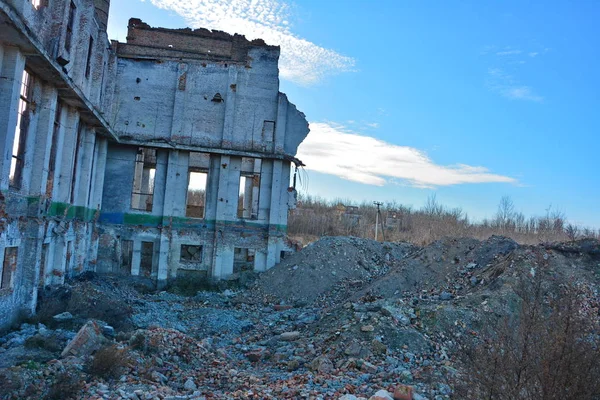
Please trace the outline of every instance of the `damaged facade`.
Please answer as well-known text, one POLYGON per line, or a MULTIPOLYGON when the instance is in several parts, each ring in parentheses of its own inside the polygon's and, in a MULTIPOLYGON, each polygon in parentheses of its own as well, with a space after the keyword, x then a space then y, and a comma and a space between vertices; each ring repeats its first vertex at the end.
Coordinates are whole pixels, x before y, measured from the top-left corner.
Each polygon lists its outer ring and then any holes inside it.
POLYGON ((9 324, 20 312, 31 313, 35 308, 38 288, 87 270, 150 277, 161 284, 176 277, 201 276, 223 278, 244 270, 262 271, 275 265, 289 248, 285 234, 289 207, 295 207, 296 191, 289 185, 292 165, 302 165, 294 156, 299 145, 309 132, 305 116, 279 92, 278 67, 279 49, 260 40, 248 41, 243 36, 205 30, 151 28, 136 18, 129 21, 127 43, 109 42, 106 33, 109 0, 0 0, 0 327, 9 324))

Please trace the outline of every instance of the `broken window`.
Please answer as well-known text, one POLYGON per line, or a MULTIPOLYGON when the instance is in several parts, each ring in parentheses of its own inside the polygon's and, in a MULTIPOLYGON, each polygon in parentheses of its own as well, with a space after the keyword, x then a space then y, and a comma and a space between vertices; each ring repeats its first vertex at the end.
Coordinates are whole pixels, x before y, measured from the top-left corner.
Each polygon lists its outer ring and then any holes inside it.
POLYGON ((73 271, 73 259, 74 255, 73 250, 73 241, 68 241, 67 244, 66 262, 65 267, 66 275, 71 278, 73 271))
POLYGON ((16 270, 18 254, 18 247, 6 247, 4 253, 4 258, 2 266, 2 270, 0 276, 0 289, 7 289, 12 287, 12 280, 14 271, 16 270))
POLYGON ((233 272, 238 273, 244 271, 253 271, 254 268, 255 250, 246 248, 239 248, 235 247, 234 250, 234 263, 233 272))
POLYGON ((57 102, 54 119, 54 123, 52 137, 50 157, 48 169, 47 183, 46 188, 46 196, 51 198, 53 189, 55 176, 56 160, 58 141, 60 126, 60 120, 62 108, 62 103, 57 102))
POLYGON ((93 50, 94 39, 90 36, 89 41, 87 57, 85 75, 86 78, 89 78, 91 70, 91 61, 93 50))
POLYGON ((243 157, 241 165, 239 187, 238 210, 237 214, 238 218, 251 219, 258 219, 258 212, 260 188, 260 180, 262 159, 259 159, 243 157))
POLYGON ((154 242, 148 242, 142 241, 142 245, 140 263, 140 275, 146 277, 150 277, 152 273, 154 246, 154 242))
POLYGON ((193 263, 202 263, 202 246, 198 245, 181 245, 181 249, 180 262, 193 263))
POLYGON ((32 94, 33 80, 31 74, 25 69, 22 76, 20 92, 20 98, 18 108, 17 122, 14 139, 10 172, 10 186, 16 189, 21 189, 22 175, 24 164, 25 148, 30 118, 30 114, 32 110, 32 94))
POLYGON ((65 46, 66 50, 70 52, 73 33, 74 23, 76 10, 76 6, 72 0, 70 3, 69 11, 69 15, 66 29, 65 46))
POLYGON ((123 274, 131 274, 132 265, 133 251, 133 241, 129 240, 121 240, 121 259, 120 272, 123 274))
POLYGON ((156 149, 139 148, 136 158, 131 206, 132 209, 147 211, 152 211, 153 203, 153 196, 156 167, 156 149))
POLYGON ((45 273, 47 261, 49 245, 47 244, 42 244, 41 258, 40 263, 39 282, 39 286, 42 287, 45 285, 45 273))
POLYGON ((186 216, 193 218, 205 218, 206 192, 208 173, 208 169, 210 161, 210 155, 206 153, 201 153, 191 152, 189 157, 188 182, 186 209, 186 216))
POLYGON ((31 0, 32 5, 35 9, 39 9, 42 7, 47 5, 46 2, 48 0, 31 0))

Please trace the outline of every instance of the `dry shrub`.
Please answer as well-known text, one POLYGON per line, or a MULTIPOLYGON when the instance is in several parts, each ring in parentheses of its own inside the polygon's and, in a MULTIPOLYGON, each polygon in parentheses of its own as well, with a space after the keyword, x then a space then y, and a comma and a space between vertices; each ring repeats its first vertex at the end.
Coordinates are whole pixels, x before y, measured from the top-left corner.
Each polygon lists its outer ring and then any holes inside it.
POLYGON ((55 378, 44 398, 46 400, 58 400, 75 399, 80 398, 79 393, 82 390, 84 382, 79 375, 65 371, 58 374, 55 378))
POLYGON ((107 379, 112 378, 116 378, 120 376, 131 361, 131 358, 127 349, 127 348, 114 344, 103 347, 97 351, 87 364, 87 372, 95 376, 107 379))
POLYGON ((590 307, 590 294, 573 285, 561 285, 539 278, 531 279, 535 282, 522 281, 516 292, 521 299, 520 311, 516 316, 504 318, 494 329, 484 333, 482 339, 467 344, 462 356, 464 369, 455 386, 458 398, 470 400, 592 400, 600 398, 600 345, 598 311, 590 307))

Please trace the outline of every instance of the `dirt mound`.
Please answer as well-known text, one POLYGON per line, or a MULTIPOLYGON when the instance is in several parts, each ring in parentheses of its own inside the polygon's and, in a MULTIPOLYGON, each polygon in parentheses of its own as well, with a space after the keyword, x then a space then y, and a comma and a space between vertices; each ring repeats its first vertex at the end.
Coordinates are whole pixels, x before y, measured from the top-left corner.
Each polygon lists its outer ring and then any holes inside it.
POLYGON ((379 242, 351 237, 325 237, 311 244, 299 252, 285 259, 278 265, 261 275, 256 287, 261 292, 287 302, 313 302, 321 297, 332 295, 336 289, 349 285, 361 286, 362 284, 385 274, 402 259, 418 248, 406 243, 396 244, 379 242))

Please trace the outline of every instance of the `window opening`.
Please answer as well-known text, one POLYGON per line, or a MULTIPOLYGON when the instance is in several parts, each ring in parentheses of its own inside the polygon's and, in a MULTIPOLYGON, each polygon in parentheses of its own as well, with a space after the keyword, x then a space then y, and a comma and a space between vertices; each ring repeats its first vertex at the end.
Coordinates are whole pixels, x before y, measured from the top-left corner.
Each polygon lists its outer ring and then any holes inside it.
POLYGON ((242 166, 241 166, 239 186, 238 209, 237 214, 238 218, 251 219, 258 219, 258 213, 259 199, 260 189, 261 159, 248 158, 242 157, 242 166))
POLYGON ((86 65, 85 76, 87 78, 89 78, 91 70, 91 60, 93 51, 93 47, 94 41, 92 37, 90 35, 89 42, 86 65))
POLYGON ((24 164, 25 148, 30 118, 30 114, 32 110, 32 92, 33 80, 31 75, 27 70, 23 70, 18 109, 17 123, 15 131, 15 135, 13 143, 13 147, 9 181, 9 185, 16 189, 20 189, 22 182, 22 175, 24 164))
POLYGON ((156 163, 156 149, 139 148, 136 158, 131 205, 132 209, 147 211, 152 211, 153 203, 153 194, 155 181, 156 163))
POLYGON ((18 247, 5 247, 4 258, 2 266, 2 272, 0 275, 0 289, 7 289, 12 287, 12 278, 17 265, 18 253, 18 247))
POLYGON ((55 113, 50 156, 46 189, 46 196, 51 197, 52 195, 55 177, 56 160, 58 141, 59 132, 60 128, 60 120, 62 109, 62 103, 57 102, 55 113))
POLYGON ((234 250, 234 263, 233 272, 237 273, 245 271, 253 271, 254 267, 255 254, 255 250, 246 248, 239 248, 235 247, 234 250))
POLYGON ((35 9, 39 9, 44 6, 46 5, 46 1, 48 0, 31 0, 32 5, 35 9))
POLYGON ((202 263, 202 246, 198 245, 181 245, 181 249, 180 262, 187 263, 202 263))
POLYGON ((153 263, 154 243, 152 242, 146 242, 142 241, 141 257, 140 262, 140 274, 145 277, 151 277, 153 263))
POLYGON ((69 278, 70 277, 72 276, 73 264, 73 255, 74 257, 73 250, 73 241, 68 241, 67 244, 66 262, 65 267, 66 274, 69 278))
POLYGON ((133 251, 133 241, 129 240, 121 240, 121 259, 120 272, 123 274, 131 274, 132 265, 133 251))
POLYGON ((71 1, 70 4, 68 21, 66 29, 65 48, 70 52, 73 33, 74 22, 75 18, 76 7, 73 1, 71 1))

